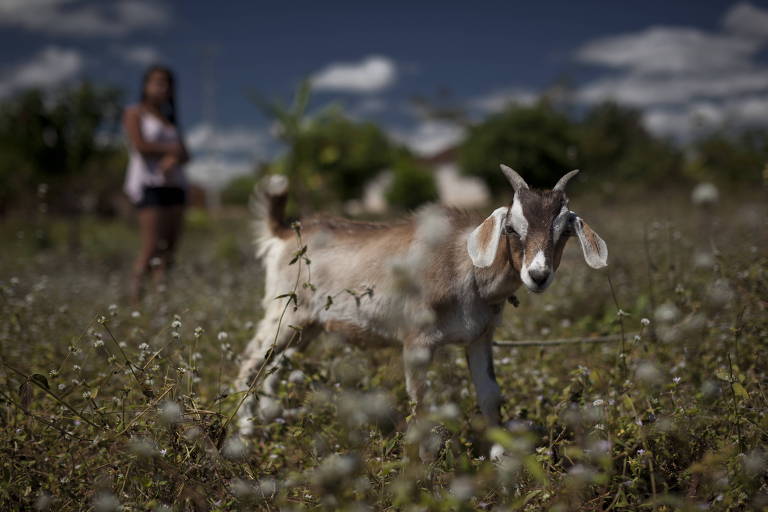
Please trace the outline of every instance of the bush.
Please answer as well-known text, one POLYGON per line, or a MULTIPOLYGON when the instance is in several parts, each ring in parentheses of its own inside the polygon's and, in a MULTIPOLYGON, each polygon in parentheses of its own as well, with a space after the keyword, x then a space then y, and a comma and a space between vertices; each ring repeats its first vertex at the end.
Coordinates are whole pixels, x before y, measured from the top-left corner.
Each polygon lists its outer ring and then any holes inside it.
POLYGON ((359 198, 362 194, 365 185, 391 163, 392 157, 391 145, 382 130, 372 123, 361 123, 350 120, 337 113, 331 113, 313 121, 309 128, 298 135, 292 151, 287 157, 290 168, 300 177, 309 194, 317 200, 320 195, 324 204, 330 196, 339 201, 345 201, 359 198))
POLYGON ((246 206, 248 203, 252 192, 256 184, 257 180, 256 176, 252 175, 246 175, 234 178, 227 184, 221 192, 221 199, 222 203, 227 205, 246 206))
POLYGON ((413 209, 426 202, 433 201, 438 198, 437 189, 433 175, 427 167, 421 164, 408 154, 403 152, 396 160, 392 169, 393 175, 393 181, 386 194, 386 199, 391 206, 404 209, 413 209))
POLYGON ((670 144, 653 136, 643 125, 642 113, 638 110, 608 102, 593 108, 576 128, 576 137, 578 144, 578 166, 587 172, 587 177, 602 183, 620 181, 634 181, 650 185, 681 179, 682 156, 679 150, 670 144))
POLYGON ((506 192, 509 186, 499 169, 499 163, 505 163, 516 169, 531 186, 550 187, 566 172, 573 169, 575 144, 573 125, 567 117, 544 101, 532 106, 522 106, 512 105, 503 112, 490 118, 470 129, 468 137, 462 145, 460 151, 461 166, 465 173, 483 178, 494 193, 506 192))
POLYGON ((725 132, 719 132, 711 134, 696 141, 693 146, 694 156, 688 168, 688 172, 698 179, 705 179, 723 182, 730 182, 756 185, 760 183, 762 174, 768 163, 768 130, 753 129, 740 132, 732 135, 725 132))

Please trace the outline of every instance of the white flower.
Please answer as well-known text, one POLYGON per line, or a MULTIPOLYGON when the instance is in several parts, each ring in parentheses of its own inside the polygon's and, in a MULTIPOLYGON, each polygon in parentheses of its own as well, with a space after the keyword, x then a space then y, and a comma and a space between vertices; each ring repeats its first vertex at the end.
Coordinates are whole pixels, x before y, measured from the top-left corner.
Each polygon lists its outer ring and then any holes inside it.
POLYGON ((174 320, 171 325, 172 329, 177 329, 181 328, 182 323, 178 320, 174 320))
POLYGON ((239 460, 244 458, 247 453, 247 445, 238 437, 231 437, 225 441, 221 451, 221 452, 224 457, 231 460, 239 460))
POLYGON ((450 491, 459 501, 463 502, 467 501, 473 497, 475 493, 475 484, 473 478, 466 476, 456 477, 450 486, 450 491))
POLYGON ((228 335, 226 332, 222 331, 218 333, 217 337, 218 341, 224 341, 228 339, 228 335))
POLYGON ((169 400, 162 403, 159 408, 159 414, 161 421, 167 424, 176 424, 182 422, 182 408, 177 402, 169 400))
POLYGON ((129 442, 128 446, 131 452, 142 457, 152 457, 158 453, 155 443, 150 439, 142 437, 134 437, 129 442))
POLYGON ((654 314, 656 320, 661 323, 670 323, 676 320, 680 313, 679 309, 672 302, 667 302, 659 306, 658 306, 654 314))
POLYGON ((653 364, 649 362, 642 362, 637 368, 636 373, 636 377, 642 382, 646 384, 655 384, 659 382, 661 377, 661 374, 658 368, 653 364))
POLYGON ((298 370, 294 370, 289 374, 288 381, 292 383, 297 384, 303 382, 306 377, 305 375, 302 371, 297 369, 298 370))
POLYGON ((605 403, 603 399, 598 399, 594 400, 592 405, 595 407, 599 407, 601 406, 605 403))
POLYGON ((651 322, 650 321, 648 318, 642 318, 640 321, 641 325, 645 327, 649 326, 651 322))
POLYGON ((691 199, 694 204, 700 206, 710 206, 716 204, 719 199, 719 192, 716 186, 711 183, 700 183, 694 187, 691 195, 691 199))
POLYGON ((108 492, 100 492, 92 501, 94 512, 117 512, 121 510, 121 505, 118 499, 112 494, 108 492))

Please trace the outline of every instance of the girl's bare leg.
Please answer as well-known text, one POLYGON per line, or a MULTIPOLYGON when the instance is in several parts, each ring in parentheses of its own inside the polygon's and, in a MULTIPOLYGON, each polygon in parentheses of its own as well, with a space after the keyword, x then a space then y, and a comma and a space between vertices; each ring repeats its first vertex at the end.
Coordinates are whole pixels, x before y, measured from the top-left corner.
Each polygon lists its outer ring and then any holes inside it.
POLYGON ((155 256, 158 248, 159 222, 159 215, 158 208, 150 207, 145 207, 138 210, 138 216, 140 236, 140 250, 133 267, 131 286, 131 299, 134 305, 138 305, 141 300, 143 286, 145 278, 149 270, 151 261, 155 256))

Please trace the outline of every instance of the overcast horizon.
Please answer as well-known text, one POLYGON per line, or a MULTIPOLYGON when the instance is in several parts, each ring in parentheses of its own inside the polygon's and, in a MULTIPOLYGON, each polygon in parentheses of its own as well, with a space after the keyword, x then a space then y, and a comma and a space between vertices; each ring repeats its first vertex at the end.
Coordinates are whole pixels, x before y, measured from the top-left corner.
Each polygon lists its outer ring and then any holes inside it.
POLYGON ((463 129, 450 123, 425 119, 412 100, 418 96, 464 108, 476 119, 497 111, 510 101, 531 102, 555 83, 568 82, 573 103, 584 107, 610 99, 642 110, 646 126, 660 136, 686 139, 694 130, 723 123, 739 126, 768 124, 768 1, 740 2, 574 2, 554 1, 520 5, 486 3, 479 9, 434 3, 388 3, 386 7, 337 2, 330 5, 306 2, 216 5, 200 2, 125 0, 113 2, 56 0, 1 0, 0 5, 0 40, 6 50, 0 81, 0 97, 6 98, 26 87, 54 88, 84 77, 124 89, 128 102, 135 101, 142 68, 157 61, 171 66, 179 76, 180 116, 195 157, 189 173, 210 184, 250 170, 255 162, 273 156, 277 146, 267 121, 246 95, 253 90, 267 98, 287 100, 303 77, 312 79, 314 107, 337 101, 351 117, 377 121, 389 134, 425 156, 460 141, 463 129))

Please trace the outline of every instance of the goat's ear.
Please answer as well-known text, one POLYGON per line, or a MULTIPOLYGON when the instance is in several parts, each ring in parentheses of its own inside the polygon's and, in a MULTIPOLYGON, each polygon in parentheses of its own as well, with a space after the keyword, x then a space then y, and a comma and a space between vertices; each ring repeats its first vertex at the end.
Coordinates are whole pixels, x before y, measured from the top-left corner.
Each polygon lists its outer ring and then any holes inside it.
POLYGON ((578 237, 586 263, 591 267, 597 269, 607 266, 608 250, 606 244, 589 225, 585 222, 581 218, 574 214, 571 221, 571 228, 578 237))
POLYGON ((483 268, 491 265, 495 259, 501 235, 502 224, 508 208, 498 208, 476 228, 470 234, 467 241, 467 249, 474 266, 483 268))

